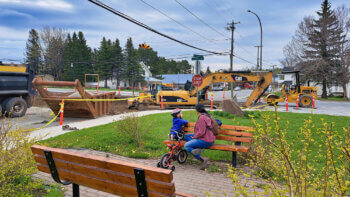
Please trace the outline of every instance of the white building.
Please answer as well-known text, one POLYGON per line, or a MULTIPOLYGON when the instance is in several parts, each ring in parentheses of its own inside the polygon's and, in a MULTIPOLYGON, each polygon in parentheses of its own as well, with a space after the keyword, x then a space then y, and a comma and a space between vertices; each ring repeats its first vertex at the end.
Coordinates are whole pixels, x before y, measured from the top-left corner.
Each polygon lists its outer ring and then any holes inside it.
MULTIPOLYGON (((140 62, 140 65, 141 67, 144 71, 144 75, 143 75, 146 82, 161 82, 161 80, 156 79, 152 77, 152 74, 149 69, 149 66, 145 65, 144 62, 140 62)), ((112 77, 112 79, 107 80, 107 87, 111 89, 117 89, 118 81, 116 77, 112 77)), ((120 79, 119 84, 121 87, 129 87, 129 85, 128 81, 122 80, 121 81, 120 79)), ((100 80, 99 83, 99 87, 104 87, 105 83, 105 80, 100 80)), ((97 84, 97 82, 88 82, 87 85, 94 86, 98 85, 97 84)), ((138 85, 141 90, 141 84, 138 84, 138 85)))

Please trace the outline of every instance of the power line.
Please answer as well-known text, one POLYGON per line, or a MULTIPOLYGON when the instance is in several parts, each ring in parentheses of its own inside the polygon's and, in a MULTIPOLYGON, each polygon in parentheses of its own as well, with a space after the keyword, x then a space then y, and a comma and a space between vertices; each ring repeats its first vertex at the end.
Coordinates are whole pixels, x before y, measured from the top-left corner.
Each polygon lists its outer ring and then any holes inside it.
POLYGON ((134 19, 121 12, 118 11, 108 6, 97 0, 87 0, 89 1, 100 7, 109 11, 114 14, 131 22, 150 31, 169 39, 186 46, 191 48, 206 52, 214 54, 221 55, 221 53, 204 49, 191 45, 176 39, 158 31, 145 24, 134 19))
POLYGON ((222 17, 223 21, 227 21, 224 16, 223 16, 221 12, 214 11, 216 10, 212 8, 214 7, 210 5, 204 0, 203 0, 204 4, 206 4, 207 7, 213 10, 215 10, 213 11, 219 14, 217 15, 220 15, 222 17))
POLYGON ((150 4, 144 1, 145 0, 139 0, 142 2, 147 5, 153 9, 157 11, 163 15, 170 19, 179 25, 187 29, 197 35, 210 42, 212 41, 208 38, 195 31, 189 27, 179 22, 173 18, 166 14, 160 10, 156 8, 150 4))
POLYGON ((177 0, 173 0, 176 2, 188 12, 193 16, 196 18, 202 23, 215 32, 221 35, 226 38, 230 38, 229 37, 222 33, 218 31, 207 23, 200 18, 192 12, 177 0))
POLYGON ((245 59, 241 57, 236 55, 235 53, 234 56, 235 57, 241 60, 253 65, 256 66, 256 64, 251 62, 251 61, 245 59))

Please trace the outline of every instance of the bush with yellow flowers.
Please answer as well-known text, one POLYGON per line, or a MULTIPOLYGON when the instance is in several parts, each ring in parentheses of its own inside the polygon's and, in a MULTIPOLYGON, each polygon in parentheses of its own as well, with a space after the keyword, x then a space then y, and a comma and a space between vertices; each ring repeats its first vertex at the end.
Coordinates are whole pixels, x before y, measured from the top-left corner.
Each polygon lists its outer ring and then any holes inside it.
POLYGON ((39 193, 42 193, 43 185, 38 181, 32 179, 32 174, 36 172, 36 166, 30 148, 30 146, 34 144, 35 140, 30 138, 28 133, 22 129, 17 127, 16 119, 9 119, 0 116, 0 186, 0 196, 33 196, 39 193))
POLYGON ((233 168, 229 168, 228 175, 232 180, 234 184, 234 192, 239 196, 254 196, 258 195, 277 196, 344 196, 350 195, 350 127, 339 130, 334 129, 335 123, 329 123, 322 119, 322 124, 315 124, 312 116, 305 120, 303 126, 297 131, 290 131, 287 126, 281 129, 281 122, 277 109, 273 115, 266 113, 262 114, 264 120, 262 124, 255 121, 254 117, 251 117, 255 128, 254 141, 249 153, 246 156, 247 165, 249 165, 257 175, 265 179, 269 183, 259 192, 249 192, 247 187, 242 187, 241 181, 237 175, 244 173, 233 168), (296 138, 292 139, 288 139, 288 132, 298 132, 296 138))

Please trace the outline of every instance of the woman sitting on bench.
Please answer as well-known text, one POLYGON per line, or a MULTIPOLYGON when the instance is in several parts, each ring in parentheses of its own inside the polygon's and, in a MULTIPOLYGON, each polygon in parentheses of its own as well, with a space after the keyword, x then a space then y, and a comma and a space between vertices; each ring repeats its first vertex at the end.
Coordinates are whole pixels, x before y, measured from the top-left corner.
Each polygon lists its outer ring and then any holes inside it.
POLYGON ((189 152, 198 160, 202 162, 202 165, 200 169, 203 170, 207 167, 208 160, 209 159, 200 155, 203 151, 203 149, 207 148, 213 145, 215 140, 215 136, 211 130, 213 127, 211 123, 211 120, 210 115, 205 109, 203 104, 197 104, 196 107, 196 111, 199 116, 194 128, 194 135, 193 139, 185 143, 185 149, 189 152))

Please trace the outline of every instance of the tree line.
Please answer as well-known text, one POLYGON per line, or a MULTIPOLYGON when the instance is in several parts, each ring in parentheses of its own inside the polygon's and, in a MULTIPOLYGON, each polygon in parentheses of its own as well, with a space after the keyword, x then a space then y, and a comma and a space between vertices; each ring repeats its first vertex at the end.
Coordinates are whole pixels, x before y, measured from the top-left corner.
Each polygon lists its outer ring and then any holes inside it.
POLYGON ((322 98, 327 98, 327 88, 328 88, 334 85, 341 85, 343 89, 344 100, 347 100, 347 85, 350 81, 350 43, 349 39, 350 23, 350 9, 343 6, 339 7, 336 9, 332 9, 330 2, 328 0, 324 0, 321 6, 321 10, 317 11, 315 17, 311 16, 304 17, 304 19, 300 22, 291 42, 284 47, 284 52, 285 58, 281 63, 285 66, 290 66, 294 67, 302 72, 304 81, 310 80, 322 85, 322 98))
POLYGON ((88 46, 83 31, 68 33, 62 29, 52 28, 47 27, 41 30, 30 29, 29 36, 26 45, 26 62, 34 65, 36 75, 49 74, 53 76, 56 80, 61 80, 72 81, 78 78, 82 83, 86 74, 99 74, 101 80, 105 80, 105 87, 107 87, 107 80, 114 78, 117 82, 118 87, 122 80, 135 84, 144 81, 144 71, 140 64, 142 60, 149 68, 153 75, 185 73, 191 73, 191 66, 187 60, 179 61, 169 60, 159 56, 157 52, 152 49, 135 48, 131 37, 128 38, 124 48, 121 47, 119 39, 111 40, 103 37, 98 48, 93 49, 88 46))

